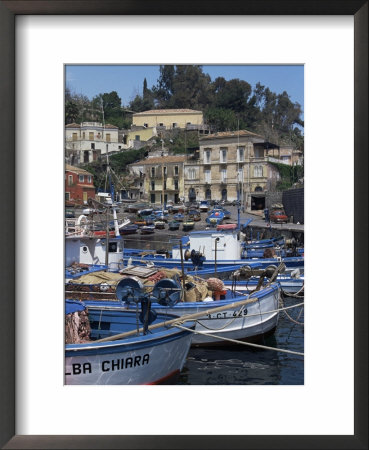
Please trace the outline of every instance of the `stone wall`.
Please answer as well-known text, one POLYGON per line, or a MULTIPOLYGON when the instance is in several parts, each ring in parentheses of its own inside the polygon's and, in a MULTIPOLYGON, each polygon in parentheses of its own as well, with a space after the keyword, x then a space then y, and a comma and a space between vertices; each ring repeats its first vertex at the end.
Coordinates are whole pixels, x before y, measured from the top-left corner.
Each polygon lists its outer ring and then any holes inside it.
POLYGON ((265 207, 270 209, 272 205, 278 203, 282 203, 282 191, 277 191, 273 192, 267 192, 266 194, 265 203, 265 207))

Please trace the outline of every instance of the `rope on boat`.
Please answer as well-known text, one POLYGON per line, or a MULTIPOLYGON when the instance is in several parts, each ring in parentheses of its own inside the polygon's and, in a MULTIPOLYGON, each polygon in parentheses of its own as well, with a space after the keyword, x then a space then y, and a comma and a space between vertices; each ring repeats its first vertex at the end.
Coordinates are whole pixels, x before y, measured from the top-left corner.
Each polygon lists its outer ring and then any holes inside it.
MULTIPOLYGON (((240 309, 237 313, 237 315, 231 319, 230 320, 230 321, 225 323, 224 325, 219 328, 211 328, 205 325, 201 322, 198 319, 197 321, 201 326, 209 330, 218 331, 223 329, 230 325, 237 319, 241 318, 240 314, 242 313, 245 307, 245 305, 240 308, 240 309)), ((221 318, 220 318, 221 321, 223 319, 221 318)), ((220 320, 219 319, 215 319, 218 320, 220 320)))
POLYGON ((301 298, 303 296, 299 295, 304 291, 304 282, 301 288, 301 289, 294 293, 290 293, 285 291, 281 288, 281 290, 284 296, 297 298, 301 298))
POLYGON ((184 325, 175 324, 175 326, 181 329, 192 332, 193 333, 202 335, 234 343, 243 345, 250 346, 257 348, 268 350, 292 354, 300 356, 304 356, 304 353, 283 349, 279 349, 272 347, 262 345, 248 342, 240 341, 233 339, 220 336, 199 331, 193 330, 183 326, 184 325))
MULTIPOLYGON (((179 323, 183 323, 187 321, 193 321, 204 316, 218 312, 224 311, 231 308, 236 308, 240 306, 245 305, 256 302, 259 299, 255 298, 247 298, 243 300, 239 301, 213 308, 207 309, 207 310, 192 314, 190 314, 179 317, 166 321, 151 325, 148 328, 149 331, 156 329, 160 327, 167 327, 175 325, 175 326, 179 323)), ((108 342, 116 340, 125 338, 136 334, 136 330, 132 330, 127 332, 121 333, 108 337, 97 340, 93 342, 108 342)), ((140 328, 138 332, 142 332, 144 328, 140 328)))

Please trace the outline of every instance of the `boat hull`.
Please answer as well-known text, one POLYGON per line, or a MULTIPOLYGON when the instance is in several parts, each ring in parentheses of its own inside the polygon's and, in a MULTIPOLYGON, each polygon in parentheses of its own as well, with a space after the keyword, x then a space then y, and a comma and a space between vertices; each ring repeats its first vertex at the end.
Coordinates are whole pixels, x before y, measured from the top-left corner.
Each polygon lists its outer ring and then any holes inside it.
MULTIPOLYGON (((65 384, 70 385, 126 385, 159 384, 178 374, 182 369, 191 344, 192 334, 188 331, 171 328, 150 334, 126 338, 128 339, 100 343, 92 341, 84 344, 66 344, 65 359, 65 384)), ((106 311, 105 307, 95 308, 95 319, 97 321, 101 310, 104 321, 100 322, 105 326, 106 315, 115 316, 111 319, 115 322, 115 334, 126 330, 127 323, 119 323, 118 317, 122 315, 123 321, 128 321, 131 329, 135 329, 136 314, 131 311, 106 311)), ((97 339, 105 336, 104 329, 94 333, 97 339)))
MULTIPOLYGON (((278 321, 278 315, 279 287, 275 284, 273 287, 259 292, 259 298, 255 293, 249 297, 259 299, 243 307, 231 307, 224 311, 212 314, 206 314, 204 317, 197 320, 195 331, 203 334, 194 334, 192 341, 192 346, 199 346, 220 345, 229 346, 231 342, 215 338, 209 335, 215 335, 219 338, 224 338, 247 341, 254 341, 271 332, 276 328, 278 321)), ((222 301, 187 303, 187 304, 182 303, 177 305, 173 308, 168 310, 168 313, 174 313, 179 316, 201 312, 210 308, 225 305, 227 301, 222 301)), ((232 303, 246 298, 247 297, 237 295, 228 303, 232 303)), ((163 312, 163 308, 157 308, 157 312, 163 312)))
MULTIPOLYGON (((163 315, 168 314, 173 314, 181 317, 182 316, 204 312, 204 316, 196 321, 195 333, 193 334, 192 341, 192 346, 209 346, 218 345, 229 346, 231 343, 220 338, 224 338, 245 341, 254 341, 259 339, 265 335, 273 332, 278 323, 278 308, 280 291, 279 284, 275 283, 270 286, 248 296, 238 293, 231 294, 228 290, 227 299, 215 301, 189 302, 181 302, 172 307, 163 307, 156 303, 152 303, 152 308, 163 315), (234 303, 248 298, 252 301, 245 306, 238 307, 230 306, 234 303), (225 306, 228 304, 230 308, 218 313, 211 314, 211 309, 221 306, 225 306)), ((115 303, 117 309, 121 309, 122 305, 117 305, 117 302, 112 301, 106 303, 113 307, 115 303)), ((91 304, 97 304, 92 301, 91 304)))
MULTIPOLYGON (((147 263, 153 263, 159 266, 170 268, 177 268, 181 267, 181 260, 177 259, 167 258, 163 255, 141 255, 142 251, 138 254, 134 249, 131 253, 128 249, 125 249, 124 254, 124 260, 132 257, 132 264, 137 265, 147 265, 147 263)), ((280 261, 274 258, 264 258, 259 259, 248 259, 226 260, 218 260, 216 263, 217 268, 226 268, 232 266, 240 266, 249 265, 255 268, 265 268, 271 265, 278 265, 280 261)), ((289 268, 300 268, 304 267, 304 257, 288 257, 281 260, 289 268)), ((209 269, 215 269, 215 260, 205 260, 203 263, 203 267, 209 269)), ((194 266, 191 260, 187 261, 183 261, 184 267, 193 270, 194 266)))

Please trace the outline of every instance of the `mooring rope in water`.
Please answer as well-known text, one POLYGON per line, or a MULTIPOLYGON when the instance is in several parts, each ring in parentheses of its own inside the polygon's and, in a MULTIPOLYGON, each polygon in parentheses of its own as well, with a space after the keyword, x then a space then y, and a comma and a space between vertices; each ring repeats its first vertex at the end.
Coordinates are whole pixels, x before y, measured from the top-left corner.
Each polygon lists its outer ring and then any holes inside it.
POLYGON ((300 356, 304 356, 304 353, 289 350, 283 349, 279 349, 272 347, 262 345, 248 342, 240 341, 233 339, 220 336, 190 329, 181 325, 177 324, 173 325, 184 330, 189 331, 193 333, 202 335, 234 343, 249 346, 266 350, 270 350, 280 352, 292 354, 300 356))
MULTIPOLYGON (((281 309, 283 309, 285 314, 290 321, 298 325, 304 326, 304 322, 300 322, 291 317, 286 310, 290 308, 286 307, 284 307, 284 304, 282 296, 280 296, 279 303, 282 307, 281 309)), ((298 320, 299 319, 302 313, 302 308, 298 316, 298 320)), ((298 305, 292 305, 295 307, 299 306, 301 304, 296 304, 298 305)), ((302 306, 304 303, 303 301, 302 306)))
POLYGON ((283 288, 281 288, 282 294, 288 297, 299 298, 301 298, 301 294, 300 296, 299 294, 304 291, 304 282, 301 288, 301 289, 294 293, 290 293, 283 290, 283 288))

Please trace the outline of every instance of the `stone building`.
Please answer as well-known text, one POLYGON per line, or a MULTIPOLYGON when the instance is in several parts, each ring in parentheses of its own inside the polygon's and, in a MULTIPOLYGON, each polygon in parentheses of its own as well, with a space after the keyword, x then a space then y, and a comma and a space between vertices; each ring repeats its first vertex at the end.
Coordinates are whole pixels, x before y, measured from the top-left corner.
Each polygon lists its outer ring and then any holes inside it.
POLYGON ((270 163, 272 159, 284 163, 278 159, 267 155, 274 148, 277 154, 279 147, 267 141, 261 136, 246 130, 229 132, 221 132, 200 137, 200 150, 197 158, 188 159, 185 164, 184 173, 184 189, 185 199, 190 201, 199 200, 223 200, 234 201, 240 199, 245 208, 252 209, 263 209, 265 205, 265 193, 279 178, 279 171, 270 163))
MULTIPOLYGON (((295 165, 303 165, 303 154, 302 150, 297 149, 292 145, 281 145, 277 153, 278 162, 281 162, 292 166, 295 165)), ((275 153, 273 149, 268 151, 267 156, 271 157, 275 157, 275 153)))
POLYGON ((109 153, 118 151, 122 149, 122 145, 119 141, 118 136, 118 127, 108 124, 104 125, 98 122, 82 122, 81 124, 73 123, 65 126, 65 152, 66 162, 70 164, 75 165, 96 161, 100 157, 109 153))
POLYGON ((145 159, 129 165, 130 171, 143 180, 144 193, 143 197, 153 204, 161 204, 164 194, 164 202, 172 201, 174 203, 178 203, 184 196, 183 169, 186 156, 164 156, 162 157, 153 157, 145 159))

